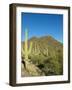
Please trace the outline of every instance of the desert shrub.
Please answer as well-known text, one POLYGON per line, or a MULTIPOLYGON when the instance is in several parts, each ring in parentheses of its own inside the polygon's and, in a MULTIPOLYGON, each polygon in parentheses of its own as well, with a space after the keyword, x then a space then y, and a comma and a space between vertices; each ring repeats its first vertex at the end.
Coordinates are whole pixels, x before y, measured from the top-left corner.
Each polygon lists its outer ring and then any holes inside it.
POLYGON ((44 68, 44 64, 40 64, 38 65, 37 65, 40 69, 44 68))
POLYGON ((42 70, 45 74, 46 75, 57 75, 62 74, 63 70, 62 69, 62 64, 59 63, 58 59, 50 57, 48 59, 44 60, 44 64, 43 62, 44 68, 43 66, 42 70))
POLYGON ((46 76, 51 75, 59 75, 63 74, 63 59, 61 51, 57 52, 54 52, 54 56, 52 51, 52 54, 49 54, 49 56, 45 56, 42 54, 37 55, 33 55, 30 57, 33 64, 35 64, 41 71, 45 73, 46 76))
POLYGON ((44 56, 40 54, 41 55, 35 55, 31 57, 32 62, 36 65, 43 64, 45 56, 44 58, 44 56))

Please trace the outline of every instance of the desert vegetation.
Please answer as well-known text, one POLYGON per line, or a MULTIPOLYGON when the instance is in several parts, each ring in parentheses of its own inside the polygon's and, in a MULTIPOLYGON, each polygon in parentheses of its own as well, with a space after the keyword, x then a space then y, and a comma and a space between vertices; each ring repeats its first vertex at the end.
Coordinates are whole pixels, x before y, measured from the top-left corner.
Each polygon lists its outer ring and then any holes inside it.
POLYGON ((26 36, 24 37, 26 37, 24 42, 21 42, 21 50, 22 48, 21 52, 22 62, 21 72, 22 70, 21 75, 24 76, 42 76, 61 75, 63 74, 63 44, 60 42, 56 40, 51 36, 34 37, 33 37, 28 40, 28 36, 26 31, 26 36))

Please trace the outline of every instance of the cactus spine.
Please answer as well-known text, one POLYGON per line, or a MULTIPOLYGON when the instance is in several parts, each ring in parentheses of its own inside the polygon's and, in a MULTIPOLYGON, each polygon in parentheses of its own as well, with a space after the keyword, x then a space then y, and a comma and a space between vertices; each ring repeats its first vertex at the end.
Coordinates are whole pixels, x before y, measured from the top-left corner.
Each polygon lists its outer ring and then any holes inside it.
POLYGON ((31 41, 28 49, 28 30, 26 28, 25 33, 25 45, 24 50, 25 48, 25 54, 24 52, 25 56, 25 59, 28 60, 28 56, 31 52, 32 47, 32 43, 31 41))

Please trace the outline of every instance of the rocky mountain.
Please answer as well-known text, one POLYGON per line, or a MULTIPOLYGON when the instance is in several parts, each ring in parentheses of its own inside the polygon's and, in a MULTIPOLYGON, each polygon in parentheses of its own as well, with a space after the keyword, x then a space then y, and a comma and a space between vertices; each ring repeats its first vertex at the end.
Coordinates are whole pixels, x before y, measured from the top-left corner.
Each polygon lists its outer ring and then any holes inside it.
MULTIPOLYGON (((31 66, 33 65, 35 65, 33 66, 37 68, 43 73, 45 74, 42 74, 47 76, 50 75, 59 75, 63 74, 63 44, 52 37, 50 36, 45 36, 41 37, 32 37, 32 38, 28 40, 28 49, 30 46, 30 42, 32 42, 32 46, 30 54, 28 55, 29 63, 32 63, 28 65, 32 65, 31 66)), ((21 47, 24 53, 25 53, 24 46, 25 46, 25 42, 22 42, 21 45, 21 47)), ((24 59, 25 62, 25 56, 22 52, 22 56, 24 59)), ((30 77, 32 75, 31 73, 30 77)), ((34 76, 36 76, 35 73, 34 76)))

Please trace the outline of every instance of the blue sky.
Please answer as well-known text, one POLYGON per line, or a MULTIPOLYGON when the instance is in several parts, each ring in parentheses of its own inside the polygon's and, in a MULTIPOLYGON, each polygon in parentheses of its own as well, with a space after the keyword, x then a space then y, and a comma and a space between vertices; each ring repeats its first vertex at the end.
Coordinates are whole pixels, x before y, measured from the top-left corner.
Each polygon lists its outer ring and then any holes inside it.
POLYGON ((48 36, 49 35, 53 37, 57 40, 61 42, 63 42, 63 15, 53 14, 44 14, 30 13, 26 13, 22 12, 21 17, 21 40, 24 41, 24 37, 25 29, 28 28, 29 32, 29 37, 28 38, 34 37, 37 36, 35 37, 48 36))

